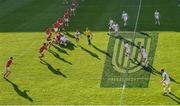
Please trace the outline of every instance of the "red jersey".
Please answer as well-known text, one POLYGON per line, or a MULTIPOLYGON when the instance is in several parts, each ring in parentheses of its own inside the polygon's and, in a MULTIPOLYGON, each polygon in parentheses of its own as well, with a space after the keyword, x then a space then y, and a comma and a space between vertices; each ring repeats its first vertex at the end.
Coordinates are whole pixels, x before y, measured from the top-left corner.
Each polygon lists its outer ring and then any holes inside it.
POLYGON ((60 17, 57 22, 59 25, 63 23, 63 21, 60 17))
POLYGON ((61 37, 61 34, 58 33, 56 36, 56 40, 59 41, 60 41, 61 37))
POLYGON ((46 32, 47 35, 51 34, 52 32, 51 28, 48 28, 46 32))
POLYGON ((64 16, 64 18, 69 18, 69 13, 65 13, 64 16))
POLYGON ((51 33, 47 35, 47 39, 50 40, 52 35, 52 33, 51 33))
POLYGON ((69 10, 66 10, 64 14, 64 18, 69 18, 70 14, 69 15, 69 10))
POLYGON ((74 9, 76 8, 76 4, 72 4, 71 8, 74 9))
POLYGON ((54 25, 53 23, 53 28, 58 28, 59 26, 58 22, 57 24, 56 22, 54 25))
POLYGON ((40 52, 40 53, 44 51, 46 49, 46 45, 42 45, 39 50, 40 52))
POLYGON ((12 59, 9 59, 6 64, 6 67, 10 67, 12 63, 12 59))

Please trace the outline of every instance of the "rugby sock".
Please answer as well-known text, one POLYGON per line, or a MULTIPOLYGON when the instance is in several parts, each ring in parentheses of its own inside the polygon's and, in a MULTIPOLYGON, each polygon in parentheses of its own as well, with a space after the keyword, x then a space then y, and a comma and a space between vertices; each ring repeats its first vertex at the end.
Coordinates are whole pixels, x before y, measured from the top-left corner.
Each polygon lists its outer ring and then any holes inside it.
POLYGON ((166 87, 163 88, 164 92, 165 94, 166 92, 166 87))
POLYGON ((171 92, 171 88, 169 86, 168 88, 169 92, 171 92))

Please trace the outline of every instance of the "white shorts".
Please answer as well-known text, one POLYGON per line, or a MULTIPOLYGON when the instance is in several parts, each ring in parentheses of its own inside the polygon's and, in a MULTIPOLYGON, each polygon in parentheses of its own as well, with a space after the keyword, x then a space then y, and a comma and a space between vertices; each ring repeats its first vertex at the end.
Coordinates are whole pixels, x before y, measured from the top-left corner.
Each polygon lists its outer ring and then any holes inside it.
POLYGON ((64 19, 65 22, 69 22, 69 19, 67 18, 64 19))
POLYGON ((6 72, 10 72, 10 67, 5 67, 6 72))
POLYGON ((155 16, 155 19, 158 20, 159 20, 159 16, 155 16))
POLYGON ((128 18, 124 18, 124 22, 127 22, 128 18))
POLYGON ((75 8, 74 8, 72 9, 71 10, 71 11, 75 11, 75 8))
POLYGON ((54 31, 57 32, 58 30, 58 28, 54 28, 54 31))
POLYGON ((64 24, 62 23, 58 24, 61 26, 64 24))
POLYGON ((147 54, 142 54, 143 59, 146 59, 147 58, 147 54))
POLYGON ((44 49, 41 53, 40 51, 40 55, 42 55, 46 52, 45 51, 44 49))
POLYGON ((170 85, 170 81, 164 81, 163 83, 164 85, 169 87, 170 85))
POLYGON ((119 35, 119 31, 115 31, 115 37, 118 37, 119 35))

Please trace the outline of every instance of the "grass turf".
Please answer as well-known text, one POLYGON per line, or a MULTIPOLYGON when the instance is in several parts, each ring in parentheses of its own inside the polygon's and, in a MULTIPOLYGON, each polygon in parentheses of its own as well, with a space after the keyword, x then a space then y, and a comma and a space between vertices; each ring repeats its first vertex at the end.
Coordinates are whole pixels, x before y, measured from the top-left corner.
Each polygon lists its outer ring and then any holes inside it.
POLYGON ((54 0, 50 1, 46 0, 32 0, 20 1, 20 2, 12 0, 0 0, 0 31, 5 33, 0 33, 0 49, 1 53, 0 58, 0 69, 3 73, 5 62, 9 56, 14 56, 15 60, 15 63, 12 67, 12 73, 8 82, 1 77, 0 86, 1 84, 0 93, 0 104, 139 104, 143 105, 148 104, 158 104, 162 105, 179 104, 179 97, 180 93, 179 86, 179 65, 179 44, 180 36, 178 32, 167 32, 170 31, 179 31, 179 7, 177 7, 177 2, 174 0, 170 2, 167 0, 151 1, 147 0, 143 0, 142 10, 139 23, 138 30, 157 31, 167 31, 165 32, 159 32, 158 44, 154 64, 154 68, 158 70, 162 67, 164 67, 175 81, 171 82, 173 92, 176 96, 162 96, 162 90, 160 84, 160 75, 155 73, 151 75, 149 87, 144 89, 136 88, 127 88, 124 90, 122 96, 122 89, 106 88, 101 88, 100 85, 106 56, 103 51, 106 51, 109 37, 106 34, 107 25, 109 16, 112 16, 117 22, 122 23, 120 19, 120 14, 122 10, 127 9, 130 16, 128 29, 121 28, 121 30, 133 30, 135 23, 138 7, 139 0, 114 0, 113 2, 108 0, 92 0, 78 1, 79 5, 77 12, 77 16, 72 18, 69 30, 73 31, 77 28, 81 30, 85 30, 85 26, 89 26, 92 30, 98 32, 94 32, 93 44, 97 47, 92 47, 87 45, 86 37, 81 37, 80 47, 75 44, 75 40, 69 36, 69 38, 72 43, 71 47, 67 48, 52 47, 53 53, 46 52, 45 64, 41 64, 38 59, 38 49, 44 40, 44 30, 52 24, 60 15, 61 17, 66 6, 61 2, 64 0, 54 0), (153 10, 159 7, 162 12, 162 25, 159 27, 153 25, 153 10), (173 15, 170 15, 171 12, 170 7, 172 7, 173 15))

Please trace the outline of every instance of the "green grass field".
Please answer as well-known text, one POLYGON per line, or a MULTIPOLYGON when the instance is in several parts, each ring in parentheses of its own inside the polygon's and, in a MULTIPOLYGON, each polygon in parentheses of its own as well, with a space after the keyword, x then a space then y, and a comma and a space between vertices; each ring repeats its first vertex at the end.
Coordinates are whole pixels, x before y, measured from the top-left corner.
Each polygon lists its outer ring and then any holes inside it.
MULTIPOLYGON (((131 40, 133 36, 133 32, 137 18, 137 14, 140 0, 77 0, 78 4, 78 7, 76 16, 71 18, 70 26, 67 30, 69 34, 65 33, 71 43, 68 47, 65 47, 56 45, 51 47, 51 51, 47 51, 43 62, 40 62, 38 55, 38 50, 40 46, 44 41, 44 37, 46 28, 51 27, 58 17, 62 16, 64 11, 67 7, 62 0, 0 0, 0 65, 0 71, 2 74, 0 78, 0 105, 57 105, 180 105, 180 58, 180 47, 179 49, 180 42, 180 8, 177 0, 142 0, 142 4, 138 23, 135 44, 136 46, 140 40, 147 48, 148 54, 151 64, 151 69, 145 69, 141 66, 131 63, 130 67, 136 67, 129 70, 132 71, 140 70, 135 73, 127 75, 123 73, 124 67, 127 63, 127 59, 123 59, 122 54, 123 40, 131 40), (173 95, 162 96, 163 91, 160 83, 161 77, 158 71, 163 67, 168 72, 171 78, 171 84, 173 95), (86 25, 93 31, 93 45, 87 45, 87 38, 83 35, 81 36, 79 44, 77 44, 72 36, 77 28, 78 29, 84 32, 86 25), (120 39, 107 35, 108 29, 108 20, 110 16, 120 24, 120 39), (6 61, 10 56, 14 56, 14 63, 11 68, 12 72, 8 80, 4 79, 3 75, 6 61), (128 28, 124 28, 120 17, 123 10, 128 11, 129 19, 128 28), (154 25, 154 19, 153 14, 155 9, 159 9, 161 14, 161 26, 154 25), (126 77, 136 79, 128 81, 126 86, 124 89, 123 86, 124 80, 117 80, 126 77), (149 37, 143 37, 146 36, 139 32, 147 33, 149 37), (116 62, 119 69, 113 68, 116 62), (118 63, 123 63, 122 68, 118 63), (116 58, 118 53, 120 56, 116 58), (140 80, 137 78, 143 78, 140 80)), ((136 53, 136 47, 134 47, 133 57, 136 53)))

